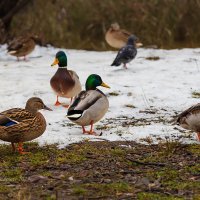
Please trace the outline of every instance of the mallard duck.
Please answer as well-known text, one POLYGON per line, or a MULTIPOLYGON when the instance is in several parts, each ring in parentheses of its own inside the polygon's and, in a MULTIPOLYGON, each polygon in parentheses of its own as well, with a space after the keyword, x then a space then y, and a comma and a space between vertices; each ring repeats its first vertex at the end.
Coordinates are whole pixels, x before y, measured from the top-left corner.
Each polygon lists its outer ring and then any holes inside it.
POLYGON ((178 117, 177 122, 180 126, 186 129, 192 130, 193 131, 197 133, 197 140, 200 141, 200 103, 199 103, 195 105, 182 112, 178 117))
POLYGON ((67 117, 73 122, 77 124, 82 126, 83 133, 86 134, 96 134, 93 130, 93 124, 97 122, 104 116, 108 109, 109 105, 108 99, 104 93, 98 89, 97 88, 98 86, 102 86, 107 88, 111 88, 108 85, 103 82, 100 76, 96 74, 92 74, 87 78, 85 86, 86 87, 86 91, 81 91, 78 96, 74 99, 73 103, 70 106, 68 110, 67 117), (85 131, 85 126, 87 126, 90 125, 91 127, 89 131, 85 131))
POLYGON ((24 57, 24 60, 26 60, 26 56, 31 53, 34 49, 35 48, 35 44, 36 38, 38 36, 22 36, 18 37, 11 41, 7 48, 9 54, 13 56, 16 56, 19 62, 19 57, 24 57))
MULTIPOLYGON (((60 97, 71 98, 71 102, 72 100, 72 98, 77 95, 81 90, 81 84, 79 80, 79 78, 75 71, 69 70, 67 68, 67 58, 66 54, 62 51, 58 51, 56 55, 55 60, 51 66, 58 64, 59 67, 53 77, 51 78, 50 83, 51 86, 57 96, 57 100, 56 101, 55 106, 61 105, 61 104, 58 99, 58 97, 60 97)), ((68 107, 70 105, 65 105, 65 107, 68 107)))
POLYGON ((11 142, 13 150, 14 152, 15 150, 15 144, 13 143, 18 143, 18 150, 20 154, 22 154, 26 153, 23 149, 23 142, 28 141, 30 141, 42 135, 46 129, 46 123, 45 119, 41 113, 37 110, 43 109, 48 110, 52 110, 46 106, 41 99, 36 97, 33 97, 29 99, 28 100, 26 104, 25 109, 21 108, 16 108, 10 109, 0 113, 0 139, 7 142, 11 142))
POLYGON ((138 38, 133 35, 131 35, 128 39, 128 41, 126 45, 127 46, 125 46, 119 50, 119 51, 115 59, 111 65, 112 66, 118 66, 122 64, 123 63, 124 65, 123 66, 126 70, 127 68, 126 64, 130 62, 135 58, 137 54, 137 50, 135 46, 135 43, 137 39, 138 38))
MULTIPOLYGON (((129 37, 131 36, 131 33, 125 30, 121 29, 120 28, 119 24, 117 23, 113 23, 108 30, 105 35, 105 39, 106 41, 111 47, 119 49, 125 46, 127 42, 129 37)), ((143 45, 143 44, 138 42, 137 44, 136 42, 136 47, 139 47, 143 45)))

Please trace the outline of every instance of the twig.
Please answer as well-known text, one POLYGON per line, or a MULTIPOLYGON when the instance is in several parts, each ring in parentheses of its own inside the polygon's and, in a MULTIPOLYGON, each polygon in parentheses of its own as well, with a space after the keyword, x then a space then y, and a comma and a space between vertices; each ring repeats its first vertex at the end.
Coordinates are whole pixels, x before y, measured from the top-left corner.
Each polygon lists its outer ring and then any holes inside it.
POLYGON ((132 162, 142 165, 149 165, 162 167, 167 166, 163 163, 156 163, 148 162, 144 162, 132 159, 133 158, 125 158, 132 162))

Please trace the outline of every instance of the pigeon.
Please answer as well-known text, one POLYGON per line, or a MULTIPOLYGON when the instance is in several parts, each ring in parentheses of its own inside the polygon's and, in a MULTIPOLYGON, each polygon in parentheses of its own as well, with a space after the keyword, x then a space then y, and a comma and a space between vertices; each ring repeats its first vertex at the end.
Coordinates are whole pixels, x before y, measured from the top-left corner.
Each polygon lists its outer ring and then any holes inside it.
POLYGON ((112 66, 120 66, 123 62, 124 66, 123 66, 126 70, 127 68, 126 64, 130 62, 135 58, 137 54, 137 50, 135 45, 137 40, 139 39, 136 36, 132 35, 128 38, 128 40, 126 46, 122 47, 119 51, 115 59, 111 65, 112 66))

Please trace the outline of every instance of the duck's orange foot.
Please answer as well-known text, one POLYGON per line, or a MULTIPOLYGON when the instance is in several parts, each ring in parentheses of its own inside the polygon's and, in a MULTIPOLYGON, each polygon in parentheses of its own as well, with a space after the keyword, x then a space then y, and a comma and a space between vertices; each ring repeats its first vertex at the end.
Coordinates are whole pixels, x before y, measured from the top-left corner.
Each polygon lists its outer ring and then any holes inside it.
POLYGON ((25 152, 23 148, 23 143, 19 143, 18 146, 18 150, 19 154, 23 155, 26 154, 31 153, 29 152, 25 152))
POLYGON ((53 105, 57 106, 60 106, 62 104, 58 101, 55 101, 57 102, 53 105))
POLYGON ((93 135, 98 136, 98 134, 94 131, 84 131, 83 134, 93 135))
POLYGON ((68 108, 70 106, 68 104, 64 104, 63 107, 68 108))

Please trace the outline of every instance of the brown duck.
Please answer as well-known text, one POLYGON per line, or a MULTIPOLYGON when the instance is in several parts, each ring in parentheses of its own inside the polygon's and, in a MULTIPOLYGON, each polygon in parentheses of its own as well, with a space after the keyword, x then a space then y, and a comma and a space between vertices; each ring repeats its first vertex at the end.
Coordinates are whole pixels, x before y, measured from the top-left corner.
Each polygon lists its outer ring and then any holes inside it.
MULTIPOLYGON (((53 77, 51 78, 50 83, 51 86, 53 90, 57 96, 57 100, 56 101, 55 106, 57 106, 61 104, 58 99, 58 97, 60 97, 71 98, 71 102, 72 100, 72 98, 77 95, 81 90, 81 86, 78 75, 74 71, 70 70, 67 69, 67 58, 66 54, 62 51, 58 51, 60 52, 57 52, 56 57, 54 62, 51 66, 58 64, 59 67, 53 77)), ((70 105, 65 105, 65 107, 68 107, 70 105)))
MULTIPOLYGON (((113 23, 108 30, 105 35, 105 39, 108 44, 112 47, 115 48, 120 49, 126 45, 129 37, 132 35, 131 33, 123 29, 120 29, 120 27, 118 23, 113 23)), ((144 46, 143 45, 143 44, 138 42, 136 43, 136 47, 144 46)))
POLYGON ((37 39, 37 36, 20 36, 11 41, 7 48, 9 54, 13 56, 16 56, 19 62, 19 57, 24 57, 24 60, 26 60, 26 56, 31 53, 34 49, 35 47, 35 43, 37 39))
POLYGON ((38 110, 43 109, 48 110, 52 110, 46 106, 41 99, 36 97, 33 97, 28 100, 26 104, 25 109, 21 108, 16 108, 10 109, 0 113, 0 139, 7 142, 11 142, 13 150, 14 151, 15 151, 15 147, 14 143, 18 143, 18 150, 20 154, 21 154, 27 153, 23 151, 23 142, 30 141, 42 135, 46 129, 46 122, 44 117, 43 116, 38 110))
POLYGON ((184 111, 180 114, 179 115, 177 121, 178 124, 182 127, 186 129, 188 129, 193 131, 197 133, 197 139, 200 143, 200 103, 198 104, 197 104, 191 107, 184 111))

